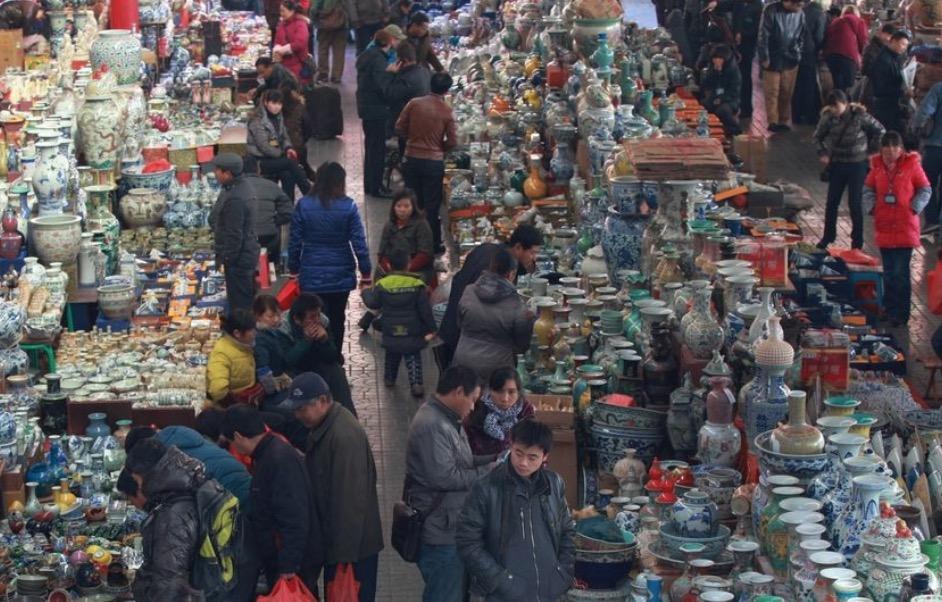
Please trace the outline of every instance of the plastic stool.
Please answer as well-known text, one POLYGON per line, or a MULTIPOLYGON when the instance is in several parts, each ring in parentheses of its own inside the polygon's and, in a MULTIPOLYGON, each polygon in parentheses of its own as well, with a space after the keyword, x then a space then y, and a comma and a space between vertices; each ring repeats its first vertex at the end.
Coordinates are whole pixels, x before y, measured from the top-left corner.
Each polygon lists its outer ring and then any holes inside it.
POLYGON ((29 354, 31 362, 38 370, 39 366, 39 353, 45 353, 47 359, 49 371, 53 373, 57 371, 57 367, 54 349, 51 344, 45 343, 21 343, 20 347, 29 354))

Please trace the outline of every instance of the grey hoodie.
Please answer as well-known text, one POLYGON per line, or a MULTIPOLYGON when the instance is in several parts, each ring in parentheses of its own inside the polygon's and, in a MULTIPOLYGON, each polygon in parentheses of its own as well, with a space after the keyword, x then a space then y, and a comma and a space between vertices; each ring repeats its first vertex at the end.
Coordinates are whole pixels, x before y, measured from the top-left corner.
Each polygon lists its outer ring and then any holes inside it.
POLYGON ((515 366, 515 353, 523 353, 529 346, 536 317, 530 312, 510 281, 492 272, 485 270, 477 281, 466 288, 459 303, 458 318, 460 336, 453 363, 473 368, 485 381, 496 368, 515 366))

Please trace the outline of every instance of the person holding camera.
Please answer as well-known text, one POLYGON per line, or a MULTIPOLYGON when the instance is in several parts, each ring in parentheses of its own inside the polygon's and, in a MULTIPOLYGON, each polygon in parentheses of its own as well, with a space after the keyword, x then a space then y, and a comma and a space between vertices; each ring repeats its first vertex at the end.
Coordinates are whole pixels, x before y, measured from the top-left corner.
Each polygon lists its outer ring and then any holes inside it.
POLYGON ((916 152, 906 152, 901 135, 893 130, 882 135, 880 152, 870 157, 870 171, 865 181, 863 196, 864 208, 874 216, 875 242, 881 253, 884 275, 884 309, 892 327, 908 324, 911 308, 911 274, 910 265, 913 249, 921 246, 919 215, 928 204, 931 194, 931 186, 920 162, 920 155, 916 152))
POLYGON ((848 193, 848 203, 852 226, 851 247, 859 250, 863 245, 863 228, 862 199, 864 181, 868 171, 868 153, 877 149, 881 137, 885 131, 882 125, 860 104, 850 102, 844 91, 837 89, 830 93, 813 136, 822 166, 821 180, 829 183, 826 204, 824 233, 817 247, 824 249, 836 240, 836 228, 838 212, 845 189, 848 193))

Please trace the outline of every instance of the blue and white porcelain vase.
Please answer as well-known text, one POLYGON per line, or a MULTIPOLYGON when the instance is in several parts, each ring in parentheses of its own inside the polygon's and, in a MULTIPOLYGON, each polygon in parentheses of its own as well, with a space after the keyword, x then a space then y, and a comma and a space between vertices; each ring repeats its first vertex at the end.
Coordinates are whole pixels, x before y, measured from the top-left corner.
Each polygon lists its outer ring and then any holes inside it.
POLYGON ((717 507, 707 494, 696 489, 685 492, 683 497, 673 504, 670 511, 669 517, 673 532, 676 536, 691 538, 705 538, 714 537, 717 533, 719 522, 717 507))
POLYGON ((602 245, 609 271, 610 278, 614 279, 615 275, 618 271, 629 269, 635 270, 641 268, 641 241, 648 222, 647 216, 621 213, 610 207, 607 215, 602 236, 602 245))
POLYGON ((879 500, 881 492, 890 489, 893 484, 892 479, 883 475, 871 474, 865 474, 852 478, 853 496, 851 501, 836 518, 832 526, 832 540, 836 550, 843 554, 848 561, 854 557, 861 545, 861 535, 868 527, 873 520, 879 516, 879 500))
POLYGON ((840 509, 834 510, 827 498, 842 481, 849 481, 844 465, 844 459, 856 456, 866 441, 864 437, 847 433, 830 435, 827 441, 826 450, 829 460, 829 466, 809 483, 806 494, 810 497, 823 500, 824 505, 821 511, 825 516, 825 524, 829 529, 834 518, 840 509))
POLYGON ((38 200, 40 216, 61 214, 66 204, 66 194, 69 172, 69 161, 66 155, 60 154, 58 142, 54 141, 41 141, 36 144, 39 154, 37 164, 33 171, 32 178, 32 185, 38 200))
POLYGON ((780 324, 780 318, 773 316, 769 318, 769 336, 758 343, 755 349, 755 361, 757 366, 761 368, 766 381, 758 383, 758 394, 747 400, 748 406, 746 420, 746 431, 751 449, 755 446, 755 438, 760 434, 773 429, 782 421, 786 419, 788 414, 788 398, 790 390, 785 383, 785 374, 794 361, 794 350, 789 343, 785 342, 780 324))
POLYGON ((26 314, 23 308, 18 304, 4 301, 0 301, 0 348, 8 348, 19 343, 26 318, 26 314))
POLYGON ((92 437, 96 441, 111 435, 111 431, 107 423, 107 415, 102 412, 96 412, 88 415, 89 423, 85 431, 86 436, 92 437))
POLYGON ((686 325, 682 333, 684 342, 692 354, 699 359, 708 359, 712 357, 713 352, 719 350, 723 343, 724 331, 711 312, 710 303, 713 288, 708 286, 695 291, 694 304, 692 310, 684 318, 686 325))

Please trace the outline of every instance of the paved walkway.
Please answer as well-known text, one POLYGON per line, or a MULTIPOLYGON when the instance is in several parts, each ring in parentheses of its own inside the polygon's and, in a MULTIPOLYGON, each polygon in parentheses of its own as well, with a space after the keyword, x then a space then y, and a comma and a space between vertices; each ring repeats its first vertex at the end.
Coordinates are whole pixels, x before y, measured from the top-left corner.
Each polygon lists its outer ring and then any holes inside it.
MULTIPOLYGON (((372 444, 379 477, 378 491, 386 542, 391 521, 391 506, 400 497, 404 474, 405 442, 409 421, 419 405, 410 395, 404 369, 395 388, 387 390, 382 383, 382 350, 377 336, 361 334, 355 324, 364 309, 355 292, 351 297, 344 348, 347 369, 360 417, 372 444)), ((325 160, 339 161, 346 168, 348 193, 359 203, 374 257, 381 232, 389 211, 389 200, 365 198, 362 192, 362 132, 355 105, 355 62, 350 56, 340 88, 343 100, 345 131, 343 138, 331 141, 312 141, 309 147, 310 161, 315 167, 325 160)), ((780 178, 796 183, 808 189, 816 200, 814 209, 802 215, 801 222, 807 236, 816 241, 822 232, 826 185, 818 181, 818 164, 810 142, 812 127, 802 126, 789 133, 776 135, 770 139, 769 178, 773 181, 780 178)), ((926 294, 923 275, 935 262, 926 259, 927 249, 921 249, 914 257, 914 310, 908 333, 903 327, 893 332, 906 344, 911 356, 928 351, 928 341, 940 320, 926 311, 926 294)), ((421 598, 422 580, 415 566, 402 562, 389 545, 380 555, 378 600, 393 602, 417 600, 421 598)), ((628 17, 648 27, 653 21, 653 5, 645 0, 624 0, 628 17)), ((431 353, 424 353, 426 390, 433 391, 437 375, 431 353)), ((849 246, 849 218, 845 207, 841 210, 838 244, 849 246)), ((761 132, 765 127, 761 96, 755 104, 755 130, 761 132)), ((872 223, 868 218, 865 250, 878 255, 872 244, 872 223)), ((925 381, 924 370, 910 362, 913 380, 919 384, 925 381)), ((762 87, 756 86, 757 95, 762 87)))

